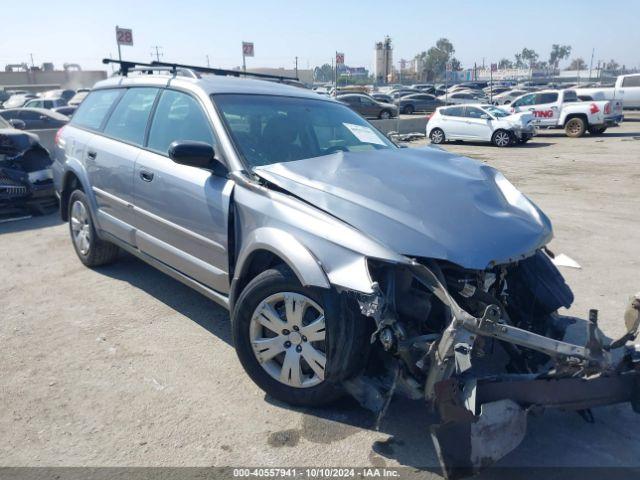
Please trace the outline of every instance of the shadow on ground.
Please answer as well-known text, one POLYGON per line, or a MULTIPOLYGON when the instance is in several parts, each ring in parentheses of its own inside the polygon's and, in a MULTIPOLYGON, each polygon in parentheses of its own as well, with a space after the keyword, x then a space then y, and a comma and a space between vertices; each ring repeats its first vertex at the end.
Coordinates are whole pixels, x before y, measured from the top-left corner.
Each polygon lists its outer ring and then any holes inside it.
POLYGON ((94 269, 98 272, 115 279, 129 283, 133 287, 139 289, 159 300, 174 310, 195 322, 228 344, 232 345, 230 324, 228 311, 192 289, 127 253, 122 253, 120 259, 113 264, 94 269))
POLYGON ((33 230, 55 226, 63 223, 57 212, 51 214, 39 216, 18 216, 6 217, 0 216, 0 234, 33 230))

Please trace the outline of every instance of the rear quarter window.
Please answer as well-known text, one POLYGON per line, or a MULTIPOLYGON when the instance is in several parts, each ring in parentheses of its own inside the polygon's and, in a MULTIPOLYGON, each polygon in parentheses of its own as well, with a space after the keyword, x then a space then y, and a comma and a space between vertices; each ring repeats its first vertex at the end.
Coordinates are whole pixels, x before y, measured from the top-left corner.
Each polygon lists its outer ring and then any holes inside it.
POLYGON ((115 102, 122 92, 120 89, 108 89, 104 90, 95 90, 88 94, 75 113, 71 124, 94 130, 98 130, 101 126, 106 116, 115 102))
POLYGON ((635 75, 637 76, 632 76, 624 77, 622 83, 622 87, 640 87, 640 75, 635 75))

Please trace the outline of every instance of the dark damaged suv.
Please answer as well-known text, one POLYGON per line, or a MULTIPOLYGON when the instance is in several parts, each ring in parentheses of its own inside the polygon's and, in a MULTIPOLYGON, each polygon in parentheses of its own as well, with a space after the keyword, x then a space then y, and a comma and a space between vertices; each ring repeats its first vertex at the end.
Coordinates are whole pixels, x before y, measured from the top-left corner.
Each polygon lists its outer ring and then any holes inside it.
POLYGON ((319 405, 348 393, 381 416, 394 393, 424 400, 439 413, 441 421, 430 431, 446 474, 457 475, 490 463, 515 447, 524 435, 528 408, 534 406, 581 410, 597 405, 629 401, 638 409, 638 351, 625 344, 637 334, 640 299, 633 300, 624 316, 629 334, 613 343, 605 340, 594 319, 582 320, 589 333, 586 345, 569 343, 563 339, 570 319, 556 314, 559 307, 569 307, 574 299, 545 246, 552 238, 550 219, 499 172, 481 163, 433 148, 402 150, 344 104, 306 90, 273 82, 210 74, 211 70, 160 69, 119 76, 98 83, 58 137, 54 176, 73 245, 81 261, 90 268, 115 261, 122 248, 230 309, 234 344, 246 373, 269 395, 294 405, 319 405))

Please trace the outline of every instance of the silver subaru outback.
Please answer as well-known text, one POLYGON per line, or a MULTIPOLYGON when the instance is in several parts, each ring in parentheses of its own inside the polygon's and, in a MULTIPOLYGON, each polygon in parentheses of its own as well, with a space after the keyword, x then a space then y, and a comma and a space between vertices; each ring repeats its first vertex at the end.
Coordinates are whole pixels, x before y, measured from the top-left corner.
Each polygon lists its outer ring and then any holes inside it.
POLYGON ((172 69, 165 71, 123 74, 98 83, 56 138, 54 173, 63 219, 68 222, 71 241, 81 262, 92 268, 115 261, 123 249, 193 288, 230 310, 234 344, 241 363, 256 384, 274 398, 296 405, 320 405, 350 393, 381 419, 394 393, 423 400, 441 416, 430 432, 446 475, 469 473, 510 452, 524 436, 527 412, 533 406, 583 411, 596 405, 629 402, 640 411, 639 354, 627 341, 634 340, 639 323, 640 297, 631 298, 624 316, 628 334, 612 342, 598 329, 596 310, 585 321, 557 314, 558 308, 570 306, 574 298, 546 245, 552 238, 551 222, 540 209, 490 166, 434 148, 400 148, 344 104, 303 89, 275 82, 221 75, 221 71, 172 69), (586 331, 587 343, 570 343, 564 335, 578 324, 586 331))

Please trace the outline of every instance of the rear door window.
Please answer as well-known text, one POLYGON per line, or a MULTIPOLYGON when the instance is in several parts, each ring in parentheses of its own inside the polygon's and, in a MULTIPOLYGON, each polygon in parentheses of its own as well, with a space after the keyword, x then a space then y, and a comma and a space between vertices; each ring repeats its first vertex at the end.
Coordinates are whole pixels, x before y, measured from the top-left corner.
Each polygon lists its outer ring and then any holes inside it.
POLYGON ((101 126, 106 116, 114 103, 123 91, 119 89, 106 89, 104 90, 96 90, 90 93, 80 105, 73 117, 71 124, 94 130, 98 130, 101 126))
POLYGON ((464 116, 464 107, 450 107, 441 111, 443 112, 442 113, 447 116, 461 117, 464 116))
POLYGON ((129 88, 118 103, 108 120, 104 130, 105 134, 114 138, 140 146, 143 146, 148 119, 156 97, 158 92, 158 88, 148 88, 129 88))
POLYGON ((537 94, 535 100, 535 104, 546 104, 553 103, 557 102, 558 98, 558 93, 556 92, 545 92, 547 93, 543 93, 537 94))
POLYGON ((206 115, 198 101, 188 94, 172 90, 164 90, 155 111, 147 143, 147 147, 166 156, 170 144, 174 141, 200 141, 215 146, 214 137, 206 115))

